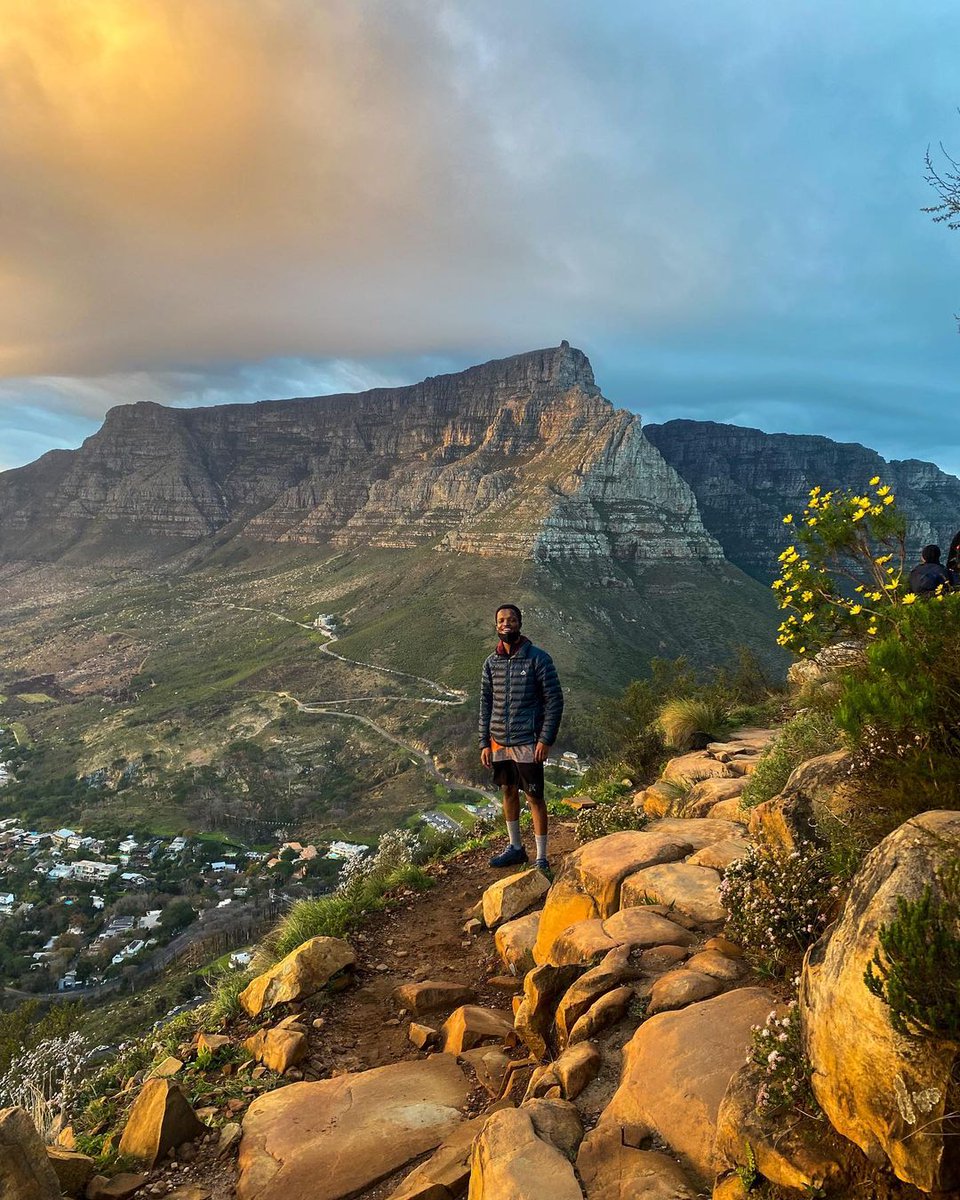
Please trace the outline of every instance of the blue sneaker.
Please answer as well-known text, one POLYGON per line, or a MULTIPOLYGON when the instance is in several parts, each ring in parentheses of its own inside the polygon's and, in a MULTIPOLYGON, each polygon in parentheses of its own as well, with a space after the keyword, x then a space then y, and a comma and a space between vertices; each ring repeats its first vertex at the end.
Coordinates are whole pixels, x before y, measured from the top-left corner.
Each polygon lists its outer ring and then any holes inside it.
POLYGON ((534 863, 534 868, 541 871, 550 878, 552 878, 552 873, 548 859, 544 857, 536 859, 534 863))
POLYGON ((490 859, 488 864, 492 867, 499 868, 524 865, 528 863, 528 855, 523 846, 516 847, 511 844, 504 850, 490 859))

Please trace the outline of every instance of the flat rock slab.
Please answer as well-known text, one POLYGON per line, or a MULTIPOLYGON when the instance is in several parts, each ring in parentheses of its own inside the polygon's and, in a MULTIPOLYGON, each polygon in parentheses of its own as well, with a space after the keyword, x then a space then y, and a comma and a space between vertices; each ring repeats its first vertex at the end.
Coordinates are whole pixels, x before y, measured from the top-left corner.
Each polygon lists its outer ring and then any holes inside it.
POLYGON ((743 972, 742 957, 733 957, 714 949, 706 949, 690 957, 685 964, 686 969, 708 975, 724 982, 735 982, 743 972))
POLYGON ((699 818, 664 818, 650 823, 645 831, 660 836, 681 838, 692 846, 690 853, 698 851, 711 844, 734 837, 743 837, 746 833, 746 827, 740 822, 712 818, 703 817, 699 818))
POLYGON ((468 1200, 545 1200, 584 1200, 571 1163, 555 1146, 537 1136, 530 1114, 522 1109, 504 1109, 490 1116, 482 1133, 474 1144, 468 1200))
POLYGON ((698 851, 687 859, 687 865, 697 865, 712 868, 723 872, 734 862, 744 857, 750 848, 751 843, 747 838, 735 837, 713 843, 698 851))
POLYGON ((623 882, 622 899, 624 906, 638 905, 650 900, 667 904, 700 923, 708 924, 725 920, 728 914, 719 897, 720 874, 711 868, 681 862, 650 867, 631 875, 623 882))
POLYGON ((707 999, 715 995, 723 989, 723 982, 713 976, 689 968, 688 964, 682 968, 668 972, 655 980, 651 988, 650 999, 647 1011, 651 1014, 682 1008, 689 1004, 707 999))
POLYGON ((484 891, 482 899, 483 920, 489 930, 518 916, 540 902, 551 886, 545 874, 537 869, 528 869, 498 880, 484 891))
POLYGON ((623 1127, 640 1125, 658 1133, 700 1179, 712 1181, 716 1168, 715 1143, 718 1110, 729 1082, 745 1061, 753 1026, 762 1025, 777 1002, 774 994, 765 988, 740 988, 673 1012, 659 1014, 645 1021, 625 1048, 621 1083, 599 1121, 623 1127))
POLYGON ((695 751, 669 760, 661 772, 661 781, 695 784, 709 778, 728 778, 739 774, 739 771, 728 763, 724 763, 703 751, 695 751))
POLYGON ((238 1200, 341 1200, 356 1194, 419 1156, 438 1147, 461 1124, 461 1111, 470 1091, 470 1083, 453 1055, 436 1055, 424 1060, 409 1061, 318 1082, 291 1084, 255 1099, 243 1120, 236 1189, 238 1200))
POLYGON ((584 1186, 586 1200, 696 1200, 701 1193, 694 1187, 676 1162, 663 1153, 642 1150, 623 1144, 620 1130, 601 1126, 582 1141, 577 1160, 577 1168, 584 1186))
POLYGON ((421 982, 412 982, 401 985, 394 990, 392 998, 398 1006, 406 1009, 411 1013, 418 1015, 446 1008, 450 1009, 475 1002, 477 994, 471 986, 461 983, 426 980, 421 982))
POLYGON ((620 909, 620 887, 624 878, 642 868, 684 858, 698 848, 675 829, 668 832, 652 834, 646 830, 614 833, 587 843, 567 856, 547 897, 541 916, 534 956, 538 965, 547 962, 554 942, 561 932, 579 921, 610 917, 620 909))
POLYGON ((628 946, 632 949, 645 949, 652 946, 671 945, 682 947, 690 946, 696 939, 693 934, 669 918, 650 910, 647 906, 622 907, 620 912, 604 921, 603 930, 616 944, 628 946))
POLYGON ((390 1195, 389 1200, 444 1200, 463 1193, 469 1178, 473 1141, 485 1125, 488 1118, 486 1114, 476 1119, 464 1122, 444 1141, 432 1156, 407 1176, 396 1190, 390 1195))

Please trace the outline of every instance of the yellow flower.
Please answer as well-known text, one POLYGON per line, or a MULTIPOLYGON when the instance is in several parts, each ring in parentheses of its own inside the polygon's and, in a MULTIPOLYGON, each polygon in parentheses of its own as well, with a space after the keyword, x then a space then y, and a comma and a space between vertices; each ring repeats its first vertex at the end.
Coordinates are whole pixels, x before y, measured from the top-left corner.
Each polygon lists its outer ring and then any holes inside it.
POLYGON ((894 502, 895 498, 893 494, 884 497, 884 505, 888 505, 894 502))
POLYGON ((806 623, 812 620, 815 614, 809 611, 804 614, 802 619, 804 623, 806 623))
POLYGON ((818 485, 811 489, 810 494, 811 498, 818 497, 821 491, 821 487, 818 485))
POLYGON ((877 632, 877 626, 870 626, 867 630, 868 635, 874 636, 877 632))
POLYGON ((880 476, 874 476, 869 482, 870 486, 874 486, 880 483, 880 476))
POLYGON ((784 579, 781 578, 774 581, 771 586, 774 590, 778 590, 784 586, 784 579))
POLYGON ((806 524, 811 527, 815 526, 817 523, 817 517, 813 516, 807 520, 806 524))
POLYGON ((855 590, 858 593, 863 593, 865 585, 861 584, 856 587, 855 590))
POLYGON ((884 497, 890 493, 890 489, 889 485, 884 485, 877 488, 877 496, 884 497))
POLYGON ((857 521, 861 519, 865 514, 865 509, 859 509, 853 513, 852 518, 853 521, 857 521))
POLYGON ((808 571, 810 568, 810 564, 807 560, 802 560, 799 565, 799 569, 803 571, 808 571))
POLYGON ((864 496, 859 498, 858 502, 861 508, 866 509, 870 508, 870 501, 868 497, 864 496))
POLYGON ((803 655, 806 651, 806 646, 802 646, 798 648, 797 653, 799 655, 803 655))
POLYGON ((787 514, 783 519, 782 523, 789 524, 793 522, 793 514, 787 514))
POLYGON ((905 605, 914 603, 918 597, 913 593, 907 593, 902 599, 902 603, 905 605))
POLYGON ((878 565, 883 565, 889 562, 892 558, 891 553, 886 555, 879 556, 874 559, 874 562, 878 565))
POLYGON ((819 499, 816 497, 811 497, 809 504, 810 509, 815 509, 819 507, 819 499))
POLYGON ((888 591, 895 590, 899 585, 899 580, 891 580, 883 584, 884 590, 888 591))
POLYGON ((813 598, 813 594, 810 590, 802 592, 801 598, 804 602, 809 603, 813 598))
POLYGON ((863 610, 863 606, 859 604, 855 604, 851 606, 850 611, 852 615, 856 615, 860 614, 863 610))
POLYGON ((872 506, 869 511, 870 511, 871 515, 877 516, 882 513, 882 506, 876 505, 878 506, 872 506))

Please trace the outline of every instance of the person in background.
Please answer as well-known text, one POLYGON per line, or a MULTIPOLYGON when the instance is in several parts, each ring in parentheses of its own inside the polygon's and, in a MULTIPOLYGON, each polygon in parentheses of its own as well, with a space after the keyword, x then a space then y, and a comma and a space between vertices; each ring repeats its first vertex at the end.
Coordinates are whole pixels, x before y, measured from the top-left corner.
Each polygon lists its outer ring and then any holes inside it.
POLYGON ((940 563, 941 551, 938 545, 930 544, 922 548, 920 562, 912 569, 908 578, 908 586, 910 591, 921 597, 933 595, 939 586, 950 587, 950 578, 947 571, 940 563))
POLYGON ((947 559, 946 568, 950 581, 951 587, 956 587, 960 582, 960 530, 954 536, 951 543, 947 559))
POLYGON ((520 836, 520 791, 525 794, 532 817, 536 847, 535 867, 549 873, 547 852, 548 818, 544 794, 544 763, 557 736, 563 709, 563 694, 552 659, 547 652, 533 645, 521 632, 522 614, 517 605, 505 604, 496 609, 495 624, 499 642, 494 652, 487 658, 482 668, 479 731, 482 764, 493 771, 493 782, 501 788, 509 845, 489 860, 492 867, 519 866, 529 861, 520 836))

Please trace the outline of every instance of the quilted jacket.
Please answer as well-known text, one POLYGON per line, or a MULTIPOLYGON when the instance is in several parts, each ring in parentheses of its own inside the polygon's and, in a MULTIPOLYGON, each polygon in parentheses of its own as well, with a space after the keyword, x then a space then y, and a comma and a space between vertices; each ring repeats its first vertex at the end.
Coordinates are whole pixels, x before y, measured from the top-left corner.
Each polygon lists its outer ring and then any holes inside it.
POLYGON ((554 664, 549 653, 527 642, 509 657, 491 654, 484 663, 481 675, 481 689, 479 735, 481 748, 490 745, 491 737, 504 746, 526 745, 541 741, 551 746, 557 737, 563 709, 563 695, 554 664))

